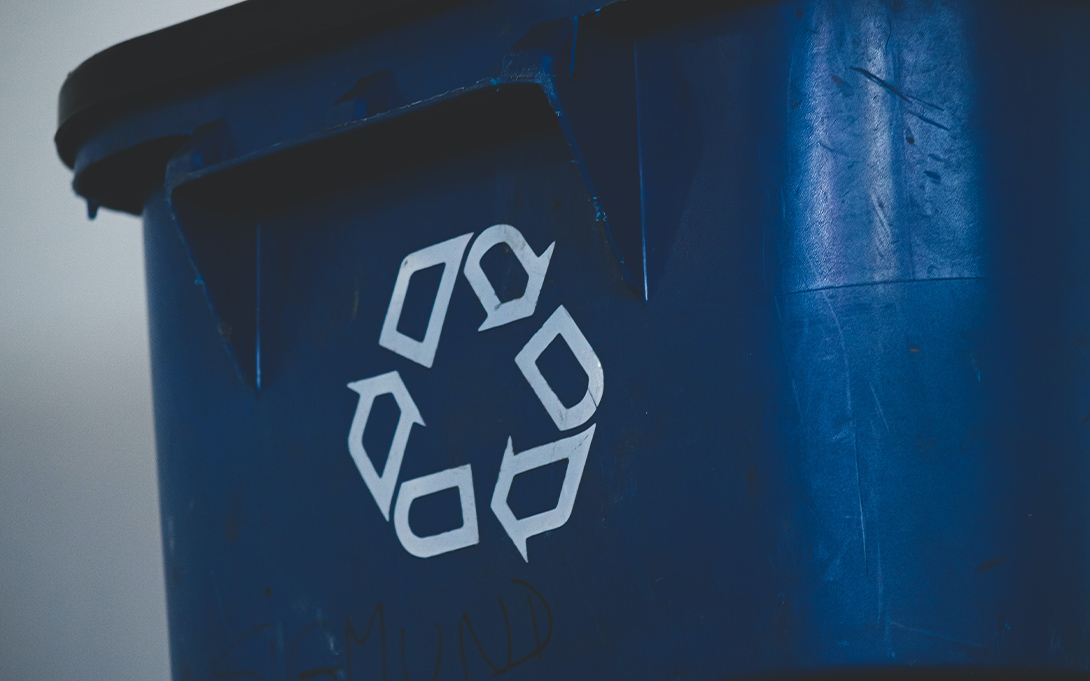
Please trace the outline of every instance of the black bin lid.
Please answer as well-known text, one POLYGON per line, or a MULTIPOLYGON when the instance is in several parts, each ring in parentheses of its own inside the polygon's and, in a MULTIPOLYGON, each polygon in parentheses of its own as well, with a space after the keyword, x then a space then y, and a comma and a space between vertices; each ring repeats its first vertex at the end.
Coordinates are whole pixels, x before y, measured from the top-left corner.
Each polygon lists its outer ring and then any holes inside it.
POLYGON ((99 128, 135 109, 244 72, 272 65, 448 5, 457 0, 251 0, 115 45, 89 58, 68 75, 60 91, 58 106, 58 127, 54 140, 62 161, 72 169, 80 146, 99 128))

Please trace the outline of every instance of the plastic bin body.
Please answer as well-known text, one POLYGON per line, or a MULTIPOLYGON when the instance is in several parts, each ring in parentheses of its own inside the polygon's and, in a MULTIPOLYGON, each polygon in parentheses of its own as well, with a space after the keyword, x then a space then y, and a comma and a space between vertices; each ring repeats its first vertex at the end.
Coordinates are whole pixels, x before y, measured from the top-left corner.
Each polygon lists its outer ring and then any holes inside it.
POLYGON ((79 140, 76 189, 104 205, 144 211, 158 453, 173 672, 177 678, 335 679, 715 679, 848 668, 1085 669, 1090 665, 1090 380, 1090 208, 1090 8, 1080 3, 745 2, 714 10, 626 3, 604 8, 578 3, 459 3, 397 18, 113 115, 79 140))

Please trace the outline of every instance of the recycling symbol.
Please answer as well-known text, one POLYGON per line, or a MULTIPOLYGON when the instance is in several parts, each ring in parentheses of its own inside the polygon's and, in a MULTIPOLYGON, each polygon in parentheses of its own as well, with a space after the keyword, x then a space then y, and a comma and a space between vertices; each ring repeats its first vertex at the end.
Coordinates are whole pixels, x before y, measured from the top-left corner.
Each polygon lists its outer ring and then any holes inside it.
MULTIPOLYGON (((416 251, 402 259, 377 344, 428 369, 432 367, 460 267, 487 315, 477 332, 484 332, 534 315, 556 242, 537 255, 519 230, 509 224, 496 224, 475 236, 470 232, 416 251), (412 274, 441 264, 442 273, 423 338, 419 340, 397 331, 412 274), (481 267, 481 260, 491 249, 505 243, 528 276, 525 290, 519 298, 502 301, 481 267)), ((400 473, 414 427, 425 427, 425 420, 398 371, 393 371, 347 384, 360 398, 348 433, 348 450, 385 520, 389 522, 392 505, 394 530, 403 548, 413 556, 427 558, 479 544, 478 515, 470 463, 399 482, 400 473), (419 537, 409 526, 409 510, 416 499, 450 489, 457 489, 463 523, 456 529, 419 537), (400 413, 382 471, 377 470, 362 438, 376 397, 392 395, 400 413)), ((571 515, 596 426, 592 424, 577 433, 516 453, 512 437, 508 438, 489 507, 526 562, 528 538, 563 526, 571 515), (551 509, 518 519, 507 502, 513 479, 522 473, 567 459, 568 463, 556 505, 551 509)), ((599 357, 563 304, 550 315, 512 359, 560 433, 579 429, 592 419, 603 396, 604 376, 599 357), (588 378, 586 393, 577 404, 565 406, 538 367, 537 359, 558 338, 565 342, 588 378)))

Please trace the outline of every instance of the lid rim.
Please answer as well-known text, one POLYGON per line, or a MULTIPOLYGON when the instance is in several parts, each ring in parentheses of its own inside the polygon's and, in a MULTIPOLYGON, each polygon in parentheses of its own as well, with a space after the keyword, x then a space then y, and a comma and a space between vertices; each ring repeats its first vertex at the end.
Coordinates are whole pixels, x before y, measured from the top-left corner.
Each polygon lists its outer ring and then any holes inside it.
POLYGON ((73 169, 79 148, 94 131, 137 108, 268 64, 271 53, 277 60, 353 38, 463 0, 371 0, 365 3, 346 0, 311 0, 303 4, 286 0, 248 0, 117 44, 90 57, 68 74, 58 94, 58 125, 53 139, 59 156, 66 166, 73 169), (194 52, 193 45, 203 45, 202 51, 194 52))

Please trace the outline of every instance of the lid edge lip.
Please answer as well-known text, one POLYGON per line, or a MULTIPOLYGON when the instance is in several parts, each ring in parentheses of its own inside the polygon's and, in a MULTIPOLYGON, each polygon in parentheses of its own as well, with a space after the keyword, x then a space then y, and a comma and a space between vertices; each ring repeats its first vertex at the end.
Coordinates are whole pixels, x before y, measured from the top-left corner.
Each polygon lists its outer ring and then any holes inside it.
POLYGON ((381 0, 365 3, 342 0, 311 0, 303 6, 287 1, 248 0, 116 44, 89 57, 68 74, 60 89, 57 102, 57 126, 53 140, 59 157, 72 170, 79 148, 96 130, 131 110, 261 66, 260 60, 284 52, 296 53, 339 41, 345 41, 400 22, 424 11, 436 10, 469 0, 381 0), (205 43, 215 47, 195 56, 186 46, 205 43))

